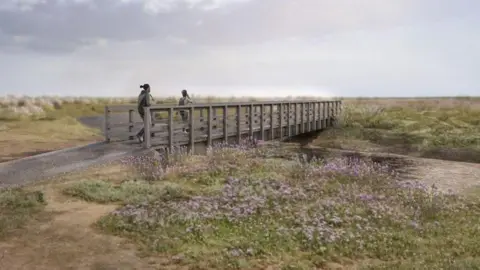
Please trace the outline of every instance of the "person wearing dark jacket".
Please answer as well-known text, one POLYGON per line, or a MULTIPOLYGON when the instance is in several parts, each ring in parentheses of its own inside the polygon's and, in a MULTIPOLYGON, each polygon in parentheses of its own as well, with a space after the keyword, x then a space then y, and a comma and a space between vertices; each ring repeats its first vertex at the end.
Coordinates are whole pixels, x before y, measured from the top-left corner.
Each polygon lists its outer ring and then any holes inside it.
MULTIPOLYGON (((144 120, 145 113, 144 111, 144 107, 150 107, 151 105, 151 101, 153 101, 153 98, 150 93, 150 88, 149 84, 143 84, 145 85, 140 85, 140 88, 143 89, 138 96, 137 107, 138 112, 143 120, 144 120)), ((136 136, 141 144, 142 141, 143 143, 144 137, 144 127, 142 127, 142 129, 138 132, 136 136)), ((154 126, 153 124, 152 122, 152 126, 154 126)))

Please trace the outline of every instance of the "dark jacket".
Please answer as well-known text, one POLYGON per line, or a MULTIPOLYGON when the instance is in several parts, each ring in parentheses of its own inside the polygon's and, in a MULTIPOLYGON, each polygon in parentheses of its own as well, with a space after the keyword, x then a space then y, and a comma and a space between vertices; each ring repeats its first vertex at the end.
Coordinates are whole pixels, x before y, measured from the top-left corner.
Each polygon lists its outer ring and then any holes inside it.
POLYGON ((150 98, 151 98, 149 93, 145 93, 147 92, 144 90, 142 90, 138 97, 137 109, 138 109, 139 114, 144 115, 144 107, 148 107, 151 105, 150 98))

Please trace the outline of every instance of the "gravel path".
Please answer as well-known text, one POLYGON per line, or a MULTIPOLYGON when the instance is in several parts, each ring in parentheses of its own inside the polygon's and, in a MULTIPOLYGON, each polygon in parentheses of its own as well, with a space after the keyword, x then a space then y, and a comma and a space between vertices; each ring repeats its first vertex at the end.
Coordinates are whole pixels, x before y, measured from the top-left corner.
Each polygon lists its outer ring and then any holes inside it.
MULTIPOLYGON (((139 154, 145 151, 139 144, 106 143, 102 142, 79 147, 65 149, 46 153, 16 160, 10 162, 0 163, 0 188, 24 185, 35 181, 42 180, 55 176, 59 174, 85 168, 92 165, 113 161, 126 156, 139 154)), ((79 119, 80 122, 90 127, 103 130, 104 120, 103 116, 97 116, 93 117, 84 117, 79 119)), ((128 113, 123 113, 119 114, 111 114, 116 123, 124 122, 128 122, 128 113)))
POLYGON ((126 156, 140 154, 146 151, 138 144, 129 145, 120 143, 108 143, 101 142, 75 148, 71 148, 30 157, 0 164, 0 188, 24 185, 35 181, 42 180, 64 173, 82 169, 92 165, 113 161, 126 156))

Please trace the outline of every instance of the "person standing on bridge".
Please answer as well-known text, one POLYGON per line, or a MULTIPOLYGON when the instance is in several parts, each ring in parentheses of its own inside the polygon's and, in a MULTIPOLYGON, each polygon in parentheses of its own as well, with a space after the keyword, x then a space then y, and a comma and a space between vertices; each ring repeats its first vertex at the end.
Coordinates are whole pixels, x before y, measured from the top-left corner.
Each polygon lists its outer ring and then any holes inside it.
MULTIPOLYGON (((193 103, 186 90, 185 89, 181 91, 182 96, 179 100, 178 106, 185 106, 193 103)), ((189 112, 185 110, 180 110, 180 114, 183 122, 184 124, 188 123, 188 114, 189 112)), ((185 128, 183 128, 183 132, 187 132, 188 130, 185 128)))
MULTIPOLYGON (((151 105, 151 101, 153 101, 154 100, 150 93, 150 88, 149 84, 143 84, 145 85, 140 85, 140 88, 143 89, 140 93, 138 97, 138 105, 137 109, 143 121, 145 112, 144 111, 144 107, 150 107, 151 105)), ((142 129, 136 135, 141 144, 144 140, 144 128, 146 127, 142 127, 142 129)), ((152 122, 152 128, 154 125, 153 120, 152 122)))

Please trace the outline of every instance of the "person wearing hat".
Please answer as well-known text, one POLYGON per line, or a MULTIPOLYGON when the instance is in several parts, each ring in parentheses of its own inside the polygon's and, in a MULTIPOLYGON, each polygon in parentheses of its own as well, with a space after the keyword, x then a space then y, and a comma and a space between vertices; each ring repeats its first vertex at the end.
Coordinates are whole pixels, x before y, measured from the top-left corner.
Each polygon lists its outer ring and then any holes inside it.
MULTIPOLYGON (((179 100, 178 106, 185 106, 189 104, 193 103, 188 94, 186 89, 185 89, 181 91, 182 96, 179 100)), ((180 110, 180 114, 183 122, 186 123, 188 122, 188 114, 189 112, 184 110, 180 110)), ((183 132, 187 132, 187 129, 183 128, 183 132)))
MULTIPOLYGON (((144 107, 150 107, 151 105, 151 101, 155 101, 154 100, 150 93, 150 88, 149 84, 144 84, 139 86, 142 90, 139 95, 138 97, 137 108, 138 112, 143 120, 144 120, 144 107)), ((144 127, 142 127, 142 129, 138 132, 136 136, 141 144, 144 140, 144 127)), ((153 128, 154 124, 152 121, 152 126, 153 128)))

